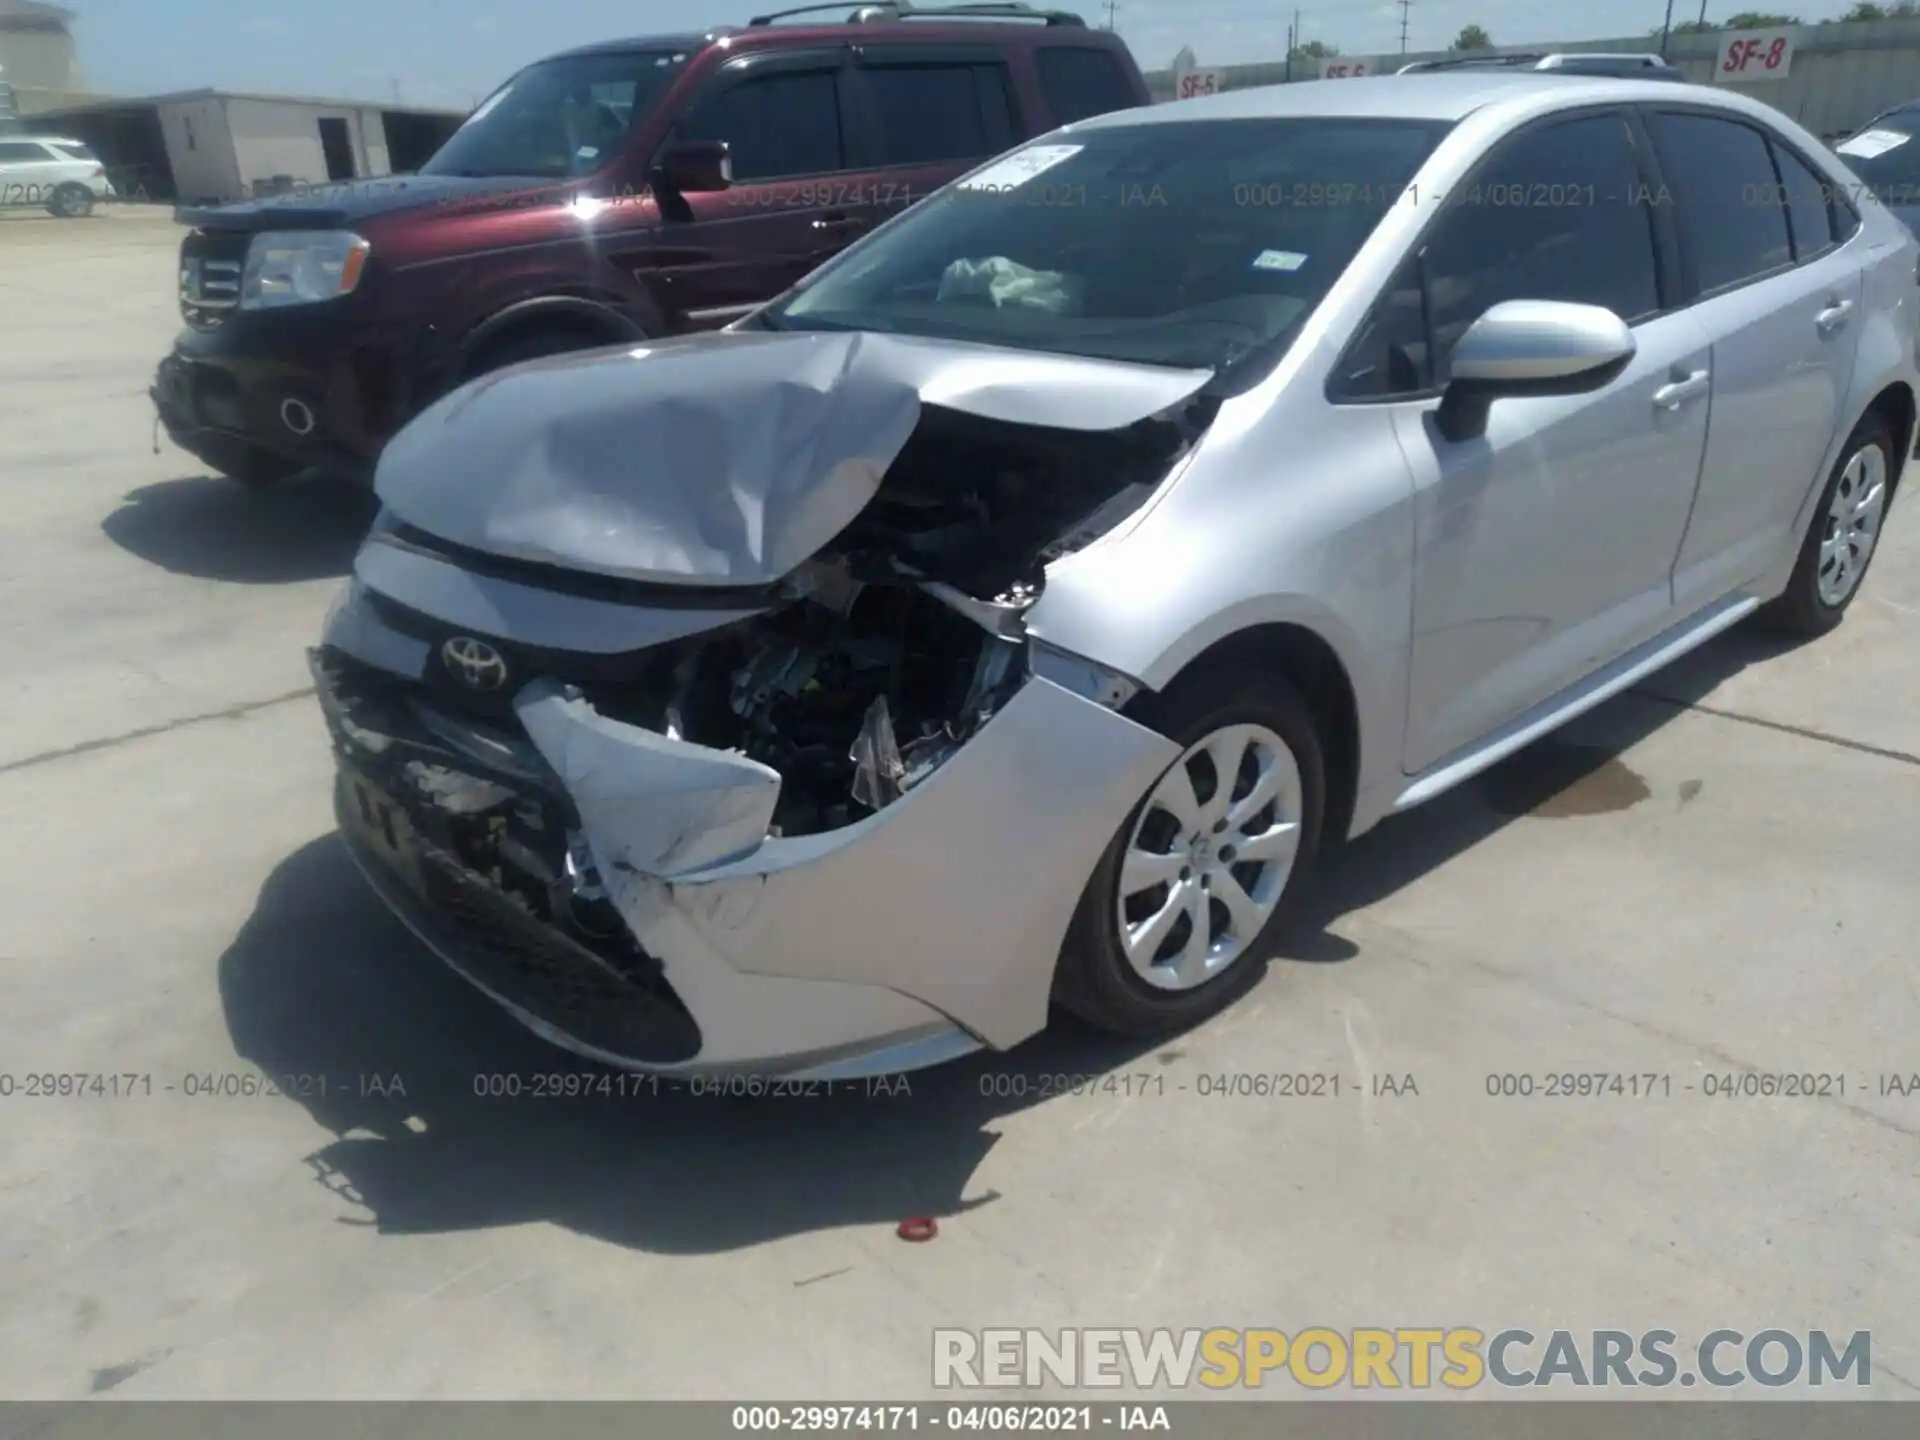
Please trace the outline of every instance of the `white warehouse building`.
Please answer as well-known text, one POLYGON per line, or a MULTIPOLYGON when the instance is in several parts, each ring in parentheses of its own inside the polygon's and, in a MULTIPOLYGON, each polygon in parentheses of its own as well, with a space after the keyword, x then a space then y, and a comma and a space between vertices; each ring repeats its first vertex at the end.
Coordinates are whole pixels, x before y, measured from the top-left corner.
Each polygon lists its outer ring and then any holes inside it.
POLYGON ((229 200, 285 188, 380 176, 417 169, 462 121, 459 112, 353 101, 202 89, 134 99, 101 100, 37 115, 36 124, 84 139, 103 157, 121 194, 184 203, 229 200))

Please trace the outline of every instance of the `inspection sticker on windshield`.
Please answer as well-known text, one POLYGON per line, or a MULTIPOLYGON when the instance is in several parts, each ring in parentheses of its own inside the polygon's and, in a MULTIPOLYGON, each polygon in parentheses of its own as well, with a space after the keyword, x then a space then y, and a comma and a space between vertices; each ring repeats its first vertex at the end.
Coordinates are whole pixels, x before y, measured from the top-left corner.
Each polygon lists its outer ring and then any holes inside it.
POLYGON ((1297 271, 1303 267, 1309 257, 1304 253, 1282 250, 1269 249, 1258 253, 1253 262, 1253 268, 1257 270, 1291 272, 1297 271))
POLYGON ((1010 155, 962 181, 959 188, 968 191, 1003 191, 1013 189, 1078 154, 1085 147, 1078 145, 1033 146, 1010 155))
POLYGON ((1907 143, 1912 138, 1909 134, 1885 129, 1869 129, 1837 146, 1837 154, 1869 159, 1882 155, 1907 143))

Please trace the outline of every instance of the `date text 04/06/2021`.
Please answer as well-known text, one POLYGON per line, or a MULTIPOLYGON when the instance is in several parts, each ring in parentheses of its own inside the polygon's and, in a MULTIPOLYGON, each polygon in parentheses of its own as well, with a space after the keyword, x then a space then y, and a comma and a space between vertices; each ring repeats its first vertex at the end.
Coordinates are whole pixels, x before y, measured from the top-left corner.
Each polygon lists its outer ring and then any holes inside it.
POLYGON ((908 1432, 937 1431, 1017 1431, 1041 1433, 1089 1433, 1097 1430, 1142 1431, 1170 1431, 1172 1427, 1164 1406, 1135 1404, 1081 1405, 1014 1403, 982 1403, 941 1406, 902 1404, 843 1405, 780 1404, 733 1406, 731 1422, 734 1431, 772 1433, 853 1431, 908 1432))

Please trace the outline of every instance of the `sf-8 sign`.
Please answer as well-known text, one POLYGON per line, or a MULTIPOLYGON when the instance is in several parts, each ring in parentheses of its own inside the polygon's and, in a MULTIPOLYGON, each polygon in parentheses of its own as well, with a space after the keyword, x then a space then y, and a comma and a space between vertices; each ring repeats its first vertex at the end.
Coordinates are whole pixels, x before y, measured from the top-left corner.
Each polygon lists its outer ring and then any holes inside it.
POLYGON ((1340 57, 1332 57, 1323 61, 1320 74, 1320 79, 1356 78, 1363 77, 1371 73, 1370 61, 1340 57))
POLYGON ((1788 78, 1794 50, 1794 29, 1784 28, 1735 32, 1723 37, 1715 68, 1716 81, 1724 83, 1745 83, 1788 78))

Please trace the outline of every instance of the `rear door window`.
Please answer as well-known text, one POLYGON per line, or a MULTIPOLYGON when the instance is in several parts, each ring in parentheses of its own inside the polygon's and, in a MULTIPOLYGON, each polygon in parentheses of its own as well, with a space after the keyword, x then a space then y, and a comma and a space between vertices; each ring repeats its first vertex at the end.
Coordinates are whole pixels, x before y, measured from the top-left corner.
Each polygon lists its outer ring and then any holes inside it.
POLYGON ((697 105, 680 126, 681 138, 727 142, 735 182, 748 183, 836 172, 847 166, 836 69, 780 71, 744 79, 697 105))
POLYGON ((862 72, 875 107, 886 164, 905 164, 984 159, 1009 147, 1016 137, 1005 67, 1000 64, 883 62, 864 66, 862 72))
POLYGON ((1792 264, 1793 254, 1787 211, 1766 140, 1760 131, 1741 122, 1697 113, 1663 112, 1649 116, 1667 184, 1677 204, 1677 223, 1691 256, 1699 292, 1718 292, 1758 278, 1792 264))
POLYGON ((1796 260, 1804 262, 1833 247, 1840 237, 1832 203, 1834 186, 1816 173, 1792 151, 1777 143, 1772 148, 1780 175, 1796 260))
POLYGON ((1140 103, 1131 83, 1114 54, 1108 50, 1082 46, 1044 46, 1035 53, 1041 87, 1056 126, 1133 106, 1140 103))

